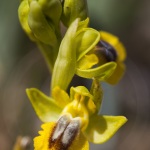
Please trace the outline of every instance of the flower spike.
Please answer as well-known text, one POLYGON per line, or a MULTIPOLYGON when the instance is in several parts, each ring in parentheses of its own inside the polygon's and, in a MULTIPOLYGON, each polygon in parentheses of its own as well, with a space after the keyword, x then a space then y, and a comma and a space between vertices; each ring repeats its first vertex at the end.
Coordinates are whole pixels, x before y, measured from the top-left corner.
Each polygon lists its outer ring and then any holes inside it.
POLYGON ((126 57, 125 49, 123 45, 117 37, 104 31, 98 31, 92 28, 88 27, 89 21, 87 7, 87 0, 22 0, 18 10, 19 19, 22 27, 32 41, 36 43, 40 49, 52 74, 50 89, 50 96, 48 96, 36 88, 31 88, 26 90, 27 95, 39 119, 43 122, 42 129, 37 137, 34 138, 34 150, 89 150, 89 142, 100 144, 105 142, 111 138, 122 125, 124 125, 127 120, 125 116, 108 116, 99 114, 102 103, 103 93, 100 83, 102 81, 112 84, 116 84, 120 80, 124 73, 125 69, 124 61, 126 57), (93 81, 90 90, 81 85, 76 87, 69 87, 72 80, 75 74, 83 78, 91 79, 93 81), (62 39, 60 30, 60 20, 67 28, 66 32, 62 39), (70 96, 66 91, 70 88, 70 96))

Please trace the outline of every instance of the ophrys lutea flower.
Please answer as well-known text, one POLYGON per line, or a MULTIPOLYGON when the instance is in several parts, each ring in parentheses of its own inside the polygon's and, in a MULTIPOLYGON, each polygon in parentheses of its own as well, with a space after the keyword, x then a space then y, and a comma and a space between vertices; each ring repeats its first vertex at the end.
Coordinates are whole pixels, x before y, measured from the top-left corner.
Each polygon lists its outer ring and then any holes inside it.
POLYGON ((99 78, 102 82, 103 81, 107 82, 111 84, 116 84, 122 77, 124 73, 125 69, 124 61, 126 57, 126 53, 125 48, 121 42, 117 36, 116 38, 116 36, 104 31, 100 31, 99 33, 100 35, 100 39, 98 43, 96 44, 94 48, 86 52, 81 58, 79 56, 79 60, 77 64, 78 66, 77 71, 76 73, 80 76, 87 78, 92 78, 92 76, 99 78))
MULTIPOLYGON (((98 112, 101 105, 101 91, 99 86, 94 85, 90 93, 88 89, 83 86, 71 87, 70 94, 70 98, 67 93, 58 87, 55 87, 52 91, 52 97, 47 96, 40 91, 36 89, 32 88, 33 89, 27 89, 27 93, 30 100, 37 114, 42 121, 45 122, 42 126, 43 130, 39 132, 40 135, 34 139, 34 144, 35 150, 72 150, 76 149, 81 150, 88 150, 89 146, 88 141, 99 144, 106 142, 110 138, 111 138, 116 131, 125 123, 127 119, 122 116, 111 116, 99 115, 98 112)), ((97 82, 93 83, 97 85, 97 82)))
POLYGON ((83 21, 79 21, 79 19, 76 19, 71 25, 68 29, 60 45, 58 56, 55 63, 52 78, 52 82, 51 86, 52 90, 55 86, 58 86, 64 90, 66 90, 72 79, 75 74, 76 74, 81 77, 90 79, 95 78, 99 79, 101 81, 105 81, 110 83, 113 84, 117 83, 122 76, 124 71, 124 69, 125 49, 122 44, 117 37, 105 32, 100 32, 94 29, 88 27, 88 24, 89 20, 87 17, 87 19, 83 21))

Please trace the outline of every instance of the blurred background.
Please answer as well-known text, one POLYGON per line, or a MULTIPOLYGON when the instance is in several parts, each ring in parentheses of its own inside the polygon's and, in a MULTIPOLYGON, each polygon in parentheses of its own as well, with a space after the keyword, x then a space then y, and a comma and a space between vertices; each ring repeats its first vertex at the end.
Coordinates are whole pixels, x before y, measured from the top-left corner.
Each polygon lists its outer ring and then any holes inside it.
MULTIPOLYGON (((126 63, 127 69, 123 78, 119 84, 115 86, 108 85, 103 83, 104 97, 101 114, 112 115, 123 115, 127 117, 128 121, 117 133, 111 140, 101 145, 95 145, 91 144, 91 150, 150 150, 150 101, 150 44, 150 0, 128 0, 124 1, 116 0, 88 0, 89 14, 91 19, 90 26, 100 30, 104 30, 112 33, 118 36, 125 45, 127 52, 127 58, 126 63)), ((37 117, 26 95, 25 90, 26 88, 35 87, 40 89, 47 94, 49 93, 49 88, 50 76, 45 63, 35 44, 30 41, 21 28, 20 23, 19 25, 17 10, 20 2, 16 0, 12 1, 0 0, 0 19, 1 17, 0 26, 0 150, 11 150, 18 136, 30 136, 32 138, 37 135, 37 133, 40 128, 41 123, 37 117)), ((29 149, 33 149, 32 145, 29 149)))

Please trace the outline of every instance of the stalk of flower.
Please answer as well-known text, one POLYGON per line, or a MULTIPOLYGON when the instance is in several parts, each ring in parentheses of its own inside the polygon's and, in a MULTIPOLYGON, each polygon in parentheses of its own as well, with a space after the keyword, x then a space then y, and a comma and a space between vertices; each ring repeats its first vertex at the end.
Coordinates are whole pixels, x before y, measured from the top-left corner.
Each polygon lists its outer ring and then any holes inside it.
MULTIPOLYGON (((27 89, 27 94, 37 114, 42 121, 45 122, 42 126, 43 130, 39 132, 40 135, 34 139, 34 144, 35 150, 63 150, 61 149, 68 150, 72 150, 76 149, 81 150, 88 150, 89 146, 88 141, 95 143, 100 144, 105 142, 112 137, 115 133, 127 120, 124 116, 111 116, 99 115, 98 112, 99 106, 96 105, 95 101, 96 96, 91 94, 88 89, 83 86, 79 86, 77 87, 71 87, 70 93, 70 97, 66 92, 58 87, 55 87, 52 92, 52 97, 47 96, 40 91, 36 89, 32 88, 33 89, 27 89)), ((97 92, 98 97, 101 97, 101 92, 97 92)), ((94 87, 100 88, 98 85, 94 87)), ((102 91, 97 89, 96 91, 102 91)), ((96 82, 92 83, 95 84, 96 82)))

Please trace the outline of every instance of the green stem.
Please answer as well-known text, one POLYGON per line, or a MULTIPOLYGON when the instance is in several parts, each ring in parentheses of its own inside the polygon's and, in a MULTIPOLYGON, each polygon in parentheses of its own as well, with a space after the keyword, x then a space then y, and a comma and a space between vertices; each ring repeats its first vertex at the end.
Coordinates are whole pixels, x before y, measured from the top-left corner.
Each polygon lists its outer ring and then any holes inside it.
POLYGON ((41 42, 39 42, 38 44, 37 42, 38 48, 39 46, 40 51, 42 54, 45 60, 47 65, 50 72, 51 73, 52 73, 54 65, 58 52, 58 46, 55 47, 55 48, 49 45, 47 45, 41 42))
POLYGON ((93 99, 95 104, 97 108, 97 111, 99 111, 102 101, 103 95, 103 91, 98 79, 96 78, 94 78, 92 84, 90 91, 90 93, 93 95, 93 99))

